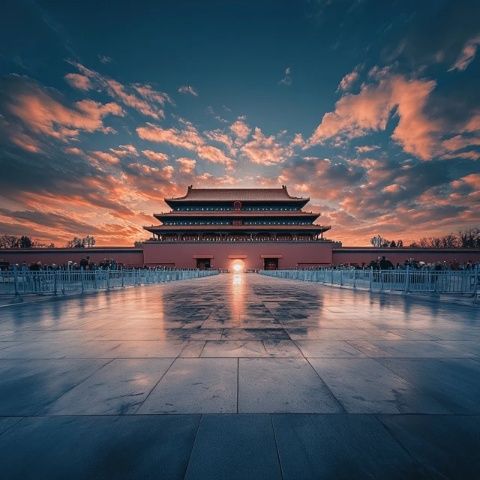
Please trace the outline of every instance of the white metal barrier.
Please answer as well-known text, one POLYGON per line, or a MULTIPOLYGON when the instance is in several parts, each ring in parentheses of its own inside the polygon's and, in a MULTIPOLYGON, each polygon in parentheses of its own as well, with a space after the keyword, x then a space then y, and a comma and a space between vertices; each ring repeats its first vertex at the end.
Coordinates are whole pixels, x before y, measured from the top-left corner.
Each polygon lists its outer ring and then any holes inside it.
POLYGON ((199 278, 218 274, 218 270, 173 270, 151 269, 85 270, 47 270, 33 271, 15 268, 12 270, 0 271, 0 294, 18 295, 31 294, 53 294, 80 293, 98 290, 108 290, 122 287, 162 283, 180 280, 199 278))
POLYGON ((274 277, 314 282, 331 285, 343 286, 374 291, 398 291, 406 293, 453 294, 461 294, 476 295, 480 285, 480 269, 476 268, 467 270, 446 270, 438 271, 425 269, 419 270, 407 268, 405 269, 383 270, 365 269, 361 270, 351 269, 289 270, 259 270, 261 274, 274 277))

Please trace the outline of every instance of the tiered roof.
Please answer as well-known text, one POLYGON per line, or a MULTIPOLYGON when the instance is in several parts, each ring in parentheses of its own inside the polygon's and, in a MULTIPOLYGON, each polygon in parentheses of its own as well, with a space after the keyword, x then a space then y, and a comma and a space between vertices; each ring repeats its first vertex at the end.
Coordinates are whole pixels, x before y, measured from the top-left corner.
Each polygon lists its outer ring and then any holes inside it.
POLYGON ((170 205, 175 203, 194 202, 231 202, 235 201, 248 202, 299 202, 306 204, 310 198, 294 197, 289 194, 285 185, 280 188, 227 188, 197 189, 189 185, 187 192, 184 196, 165 199, 165 202, 170 205))
POLYGON ((165 199, 166 203, 172 207, 172 211, 163 213, 155 214, 156 218, 163 222, 168 220, 168 224, 143 227, 155 235, 189 233, 249 233, 269 232, 317 235, 329 230, 330 226, 317 225, 313 223, 318 217, 318 213, 301 211, 302 207, 308 202, 310 198, 296 197, 289 194, 285 185, 280 188, 228 188, 196 189, 189 185, 185 195, 180 197, 165 199), (190 219, 206 219, 206 223, 191 222, 190 219), (220 218, 230 218, 229 224, 221 223, 220 218), (273 218, 282 218, 281 222, 275 223, 273 218), (235 204, 240 201, 240 205, 235 204))

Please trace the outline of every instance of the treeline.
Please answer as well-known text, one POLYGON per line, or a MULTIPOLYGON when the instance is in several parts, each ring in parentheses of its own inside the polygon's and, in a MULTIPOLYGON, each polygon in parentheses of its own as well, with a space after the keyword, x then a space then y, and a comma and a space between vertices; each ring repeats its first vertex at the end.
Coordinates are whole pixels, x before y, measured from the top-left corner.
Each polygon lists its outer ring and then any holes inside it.
MULTIPOLYGON (((19 237, 11 235, 0 235, 0 249, 33 248, 56 248, 54 243, 47 244, 33 240, 30 236, 24 235, 19 237)), ((86 248, 93 247, 96 242, 93 236, 88 235, 85 237, 75 237, 64 246, 67 248, 86 248)))
POLYGON ((440 237, 424 237, 407 245, 401 240, 389 240, 379 235, 377 235, 371 238, 370 243, 377 248, 402 248, 406 246, 407 248, 480 248, 480 229, 479 227, 458 232, 458 234, 451 233, 440 237))

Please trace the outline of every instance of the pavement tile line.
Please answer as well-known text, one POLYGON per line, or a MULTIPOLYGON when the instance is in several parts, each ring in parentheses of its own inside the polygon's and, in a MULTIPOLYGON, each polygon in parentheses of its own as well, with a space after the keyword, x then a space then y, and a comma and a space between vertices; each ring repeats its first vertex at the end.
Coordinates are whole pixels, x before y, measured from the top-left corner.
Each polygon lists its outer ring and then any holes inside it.
POLYGON ((173 358, 172 361, 169 366, 165 371, 160 377, 159 379, 151 389, 144 399, 138 406, 135 410, 135 413, 138 412, 143 405, 158 385, 160 382, 165 376, 172 366, 176 360, 178 358, 173 358))
MULTIPOLYGON (((389 435, 399 446, 408 456, 411 460, 413 462, 423 469, 427 472, 427 466, 416 458, 413 454, 401 440, 382 420, 382 416, 385 416, 385 414, 381 415, 375 415, 375 417, 389 435)), ((429 477, 428 473, 424 474, 429 477)))

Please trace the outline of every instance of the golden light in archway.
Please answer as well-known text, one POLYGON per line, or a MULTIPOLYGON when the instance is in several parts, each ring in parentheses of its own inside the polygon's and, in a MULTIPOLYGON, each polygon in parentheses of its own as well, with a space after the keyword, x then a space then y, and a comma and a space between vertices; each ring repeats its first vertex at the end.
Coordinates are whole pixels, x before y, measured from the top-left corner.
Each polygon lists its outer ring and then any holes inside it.
POLYGON ((244 260, 236 259, 238 260, 234 260, 231 264, 231 269, 232 269, 234 273, 242 273, 244 270, 245 265, 243 261, 244 260))

